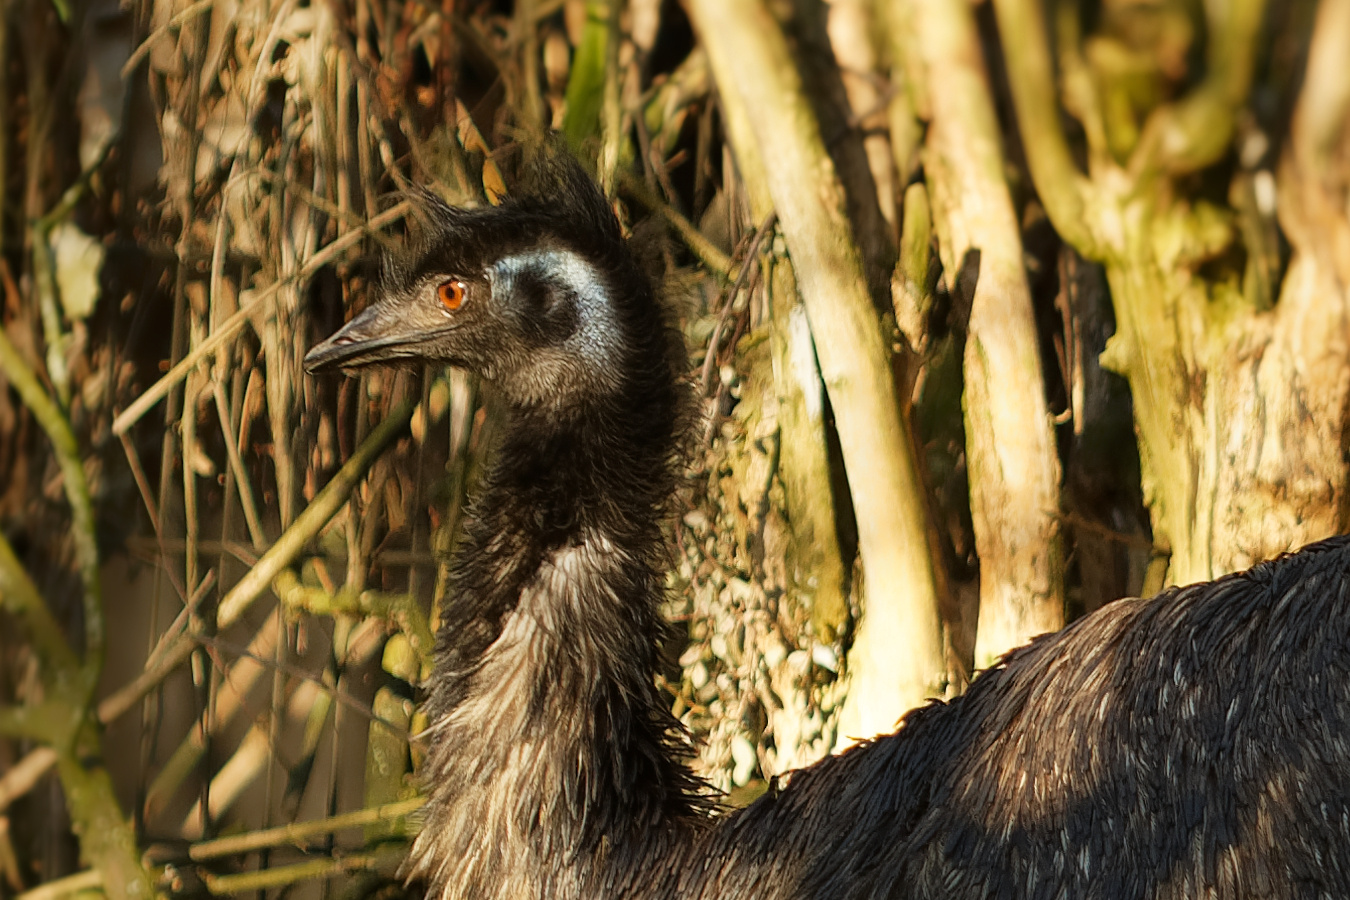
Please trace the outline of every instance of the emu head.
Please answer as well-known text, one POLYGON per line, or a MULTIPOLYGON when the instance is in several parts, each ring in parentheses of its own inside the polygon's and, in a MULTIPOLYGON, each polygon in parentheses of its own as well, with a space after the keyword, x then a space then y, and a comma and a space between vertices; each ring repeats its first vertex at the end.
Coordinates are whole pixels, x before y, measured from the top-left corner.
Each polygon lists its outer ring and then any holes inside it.
POLYGON ((469 210, 452 207, 425 193, 421 197, 428 221, 424 234, 403 257, 387 259, 371 304, 336 333, 312 349, 304 360, 307 371, 418 361, 439 362, 469 370, 494 383, 512 406, 557 414, 605 400, 621 388, 633 360, 640 360, 654 324, 659 332, 659 313, 649 285, 629 256, 609 203, 575 160, 556 149, 534 163, 520 197, 495 208, 469 210))

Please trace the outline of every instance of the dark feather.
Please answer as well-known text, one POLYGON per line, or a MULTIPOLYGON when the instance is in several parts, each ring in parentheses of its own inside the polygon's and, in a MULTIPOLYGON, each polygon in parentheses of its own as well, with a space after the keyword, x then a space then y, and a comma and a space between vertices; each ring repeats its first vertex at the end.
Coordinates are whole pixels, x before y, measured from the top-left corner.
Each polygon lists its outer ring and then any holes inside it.
POLYGON ((545 153, 520 198, 495 209, 457 210, 431 203, 433 226, 407 259, 390 267, 376 305, 310 354, 311 368, 427 358, 469 367, 498 385, 508 420, 455 558, 428 701, 427 810, 408 868, 439 898, 1025 898, 1350 898, 1350 543, 1339 537, 1239 575, 1114 605, 1011 653, 961 698, 911 712, 900 731, 792 774, 785 785, 743 811, 712 817, 706 791, 687 769, 688 737, 654 687, 665 557, 658 525, 672 496, 688 401, 678 373, 683 355, 603 196, 571 158, 545 153), (472 291, 460 312, 437 309, 434 285, 446 278, 465 279, 472 291))

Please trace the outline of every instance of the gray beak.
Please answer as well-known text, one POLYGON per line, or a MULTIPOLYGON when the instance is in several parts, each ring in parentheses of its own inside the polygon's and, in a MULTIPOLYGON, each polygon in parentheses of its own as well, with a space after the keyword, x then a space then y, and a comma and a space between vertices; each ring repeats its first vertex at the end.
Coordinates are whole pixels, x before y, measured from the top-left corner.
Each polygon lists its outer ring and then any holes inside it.
POLYGON ((417 356, 414 347, 420 336, 396 316, 388 304, 378 302, 369 307, 327 339, 312 348, 303 360, 306 372, 312 373, 339 368, 353 368, 417 356))

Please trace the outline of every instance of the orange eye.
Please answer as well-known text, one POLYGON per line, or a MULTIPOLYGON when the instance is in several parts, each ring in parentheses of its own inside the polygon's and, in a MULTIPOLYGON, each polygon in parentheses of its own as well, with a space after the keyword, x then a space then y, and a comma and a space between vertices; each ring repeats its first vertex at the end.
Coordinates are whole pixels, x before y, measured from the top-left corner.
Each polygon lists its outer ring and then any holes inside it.
POLYGON ((467 288, 463 281, 451 280, 440 284, 437 289, 438 299, 447 310, 454 311, 459 309, 465 300, 467 288))

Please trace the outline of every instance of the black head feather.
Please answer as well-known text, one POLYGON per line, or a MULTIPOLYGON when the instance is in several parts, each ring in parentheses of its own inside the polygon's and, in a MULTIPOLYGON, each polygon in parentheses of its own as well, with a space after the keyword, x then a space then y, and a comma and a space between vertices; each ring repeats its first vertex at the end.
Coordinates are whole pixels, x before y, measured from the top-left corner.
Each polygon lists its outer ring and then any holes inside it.
POLYGON ((419 198, 429 224, 406 253, 388 257, 372 305, 305 357, 308 371, 408 361, 442 362, 468 369, 496 384, 511 405, 566 416, 595 403, 611 403, 635 374, 649 367, 638 361, 656 358, 669 363, 661 311, 650 286, 624 246, 619 226, 607 201, 574 158, 557 150, 543 153, 527 169, 519 195, 494 208, 464 209, 452 207, 424 192, 419 198), (442 290, 464 293, 461 305, 448 310, 442 290))

